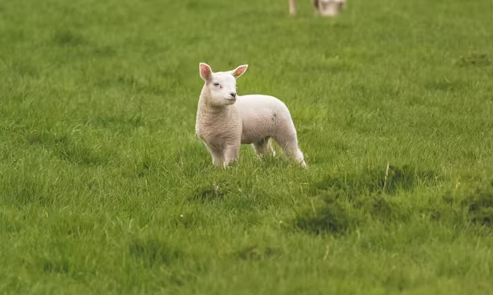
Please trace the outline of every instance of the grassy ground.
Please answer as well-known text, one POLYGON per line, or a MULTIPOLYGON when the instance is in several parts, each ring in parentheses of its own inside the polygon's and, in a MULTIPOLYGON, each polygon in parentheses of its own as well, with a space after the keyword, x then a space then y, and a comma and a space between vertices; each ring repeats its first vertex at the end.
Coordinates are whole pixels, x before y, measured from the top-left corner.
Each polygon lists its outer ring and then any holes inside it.
POLYGON ((300 15, 290 18, 286 1, 254 0, 106 1, 20 0, 0 2, 0 294, 485 294, 493 291, 493 79, 492 1, 443 0, 428 1, 350 0, 346 12, 335 20, 315 17, 307 1, 299 1, 300 15), (249 70, 239 81, 239 94, 264 93, 280 97, 290 107, 310 169, 304 170, 283 157, 259 161, 248 145, 242 148, 240 161, 227 170, 214 169, 205 147, 194 135, 196 105, 202 83, 198 75, 198 62, 207 62, 216 70, 227 70, 248 62, 249 70))

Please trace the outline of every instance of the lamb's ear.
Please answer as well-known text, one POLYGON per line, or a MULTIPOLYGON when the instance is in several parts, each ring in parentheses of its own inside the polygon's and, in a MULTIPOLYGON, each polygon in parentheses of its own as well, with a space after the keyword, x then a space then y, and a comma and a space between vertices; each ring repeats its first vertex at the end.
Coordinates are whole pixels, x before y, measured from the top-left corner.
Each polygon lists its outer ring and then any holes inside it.
POLYGON ((238 78, 243 75, 246 71, 248 67, 248 65, 246 64, 244 65, 239 66, 234 70, 229 72, 236 78, 238 78))
POLYGON ((203 80, 207 82, 207 81, 211 79, 212 75, 212 72, 211 68, 208 64, 204 63, 200 63, 199 65, 199 69, 200 75, 203 80))

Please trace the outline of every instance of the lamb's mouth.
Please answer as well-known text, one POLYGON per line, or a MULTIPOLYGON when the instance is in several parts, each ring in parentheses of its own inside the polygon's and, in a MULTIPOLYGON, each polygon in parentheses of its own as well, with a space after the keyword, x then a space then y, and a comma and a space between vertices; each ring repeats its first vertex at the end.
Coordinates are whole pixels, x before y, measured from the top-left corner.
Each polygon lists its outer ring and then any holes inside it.
POLYGON ((235 102, 236 100, 236 98, 228 98, 225 100, 231 103, 231 104, 235 102))

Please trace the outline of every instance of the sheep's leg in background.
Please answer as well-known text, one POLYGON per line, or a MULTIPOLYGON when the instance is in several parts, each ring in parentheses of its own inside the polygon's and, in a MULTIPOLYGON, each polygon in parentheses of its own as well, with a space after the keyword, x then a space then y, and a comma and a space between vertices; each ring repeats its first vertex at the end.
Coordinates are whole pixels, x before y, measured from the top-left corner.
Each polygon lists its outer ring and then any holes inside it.
POLYGON ((267 145, 271 152, 271 154, 274 158, 276 156, 276 152, 273 146, 272 147, 272 142, 269 140, 267 145))
POLYGON ((266 155, 267 150, 270 150, 273 157, 276 154, 269 139, 271 139, 268 137, 252 144, 254 150, 258 156, 262 158, 262 157, 266 155))
POLYGON ((315 11, 316 14, 319 14, 320 10, 319 9, 319 4, 320 6, 319 0, 312 0, 312 1, 315 11))
POLYGON ((296 12, 296 5, 295 0, 289 0, 289 13, 291 14, 295 14, 296 12))

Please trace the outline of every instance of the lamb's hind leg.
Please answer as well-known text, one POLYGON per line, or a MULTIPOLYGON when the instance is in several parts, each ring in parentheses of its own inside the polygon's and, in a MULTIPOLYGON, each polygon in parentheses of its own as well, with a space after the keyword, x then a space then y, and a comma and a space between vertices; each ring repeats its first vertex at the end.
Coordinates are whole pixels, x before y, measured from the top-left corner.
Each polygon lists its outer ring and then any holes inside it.
POLYGON ((273 148, 269 137, 268 137, 252 144, 252 146, 257 155, 261 158, 265 156, 266 154, 269 149, 272 155, 273 156, 277 155, 276 154, 274 149, 273 148))
POLYGON ((307 166, 304 160, 304 156, 302 152, 298 147, 296 132, 292 132, 294 133, 287 134, 283 134, 283 136, 278 136, 274 137, 274 139, 280 146, 284 151, 286 155, 294 159, 294 160, 302 165, 302 167, 306 167, 307 166))

